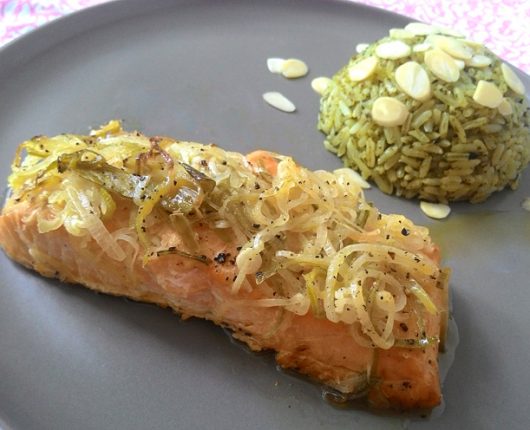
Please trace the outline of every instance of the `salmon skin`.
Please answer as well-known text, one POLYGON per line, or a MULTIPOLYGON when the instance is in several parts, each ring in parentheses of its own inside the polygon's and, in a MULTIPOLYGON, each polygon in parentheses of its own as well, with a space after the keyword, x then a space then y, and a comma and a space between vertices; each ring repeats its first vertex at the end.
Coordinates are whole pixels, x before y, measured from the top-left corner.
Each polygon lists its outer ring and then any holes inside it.
POLYGON ((432 408, 441 402, 438 359, 446 328, 449 270, 440 268, 438 248, 432 243, 427 230, 398 215, 383 215, 366 200, 355 176, 349 169, 312 172, 298 165, 291 158, 261 150, 245 156, 216 147, 123 131, 119 122, 113 121, 85 136, 66 134, 49 138, 41 135, 20 144, 8 179, 11 192, 0 217, 0 245, 10 258, 42 275, 85 286, 96 291, 172 308, 184 317, 204 318, 231 329, 234 337, 246 343, 253 351, 273 350, 281 367, 296 371, 341 393, 346 398, 365 398, 373 408, 405 410, 432 408))

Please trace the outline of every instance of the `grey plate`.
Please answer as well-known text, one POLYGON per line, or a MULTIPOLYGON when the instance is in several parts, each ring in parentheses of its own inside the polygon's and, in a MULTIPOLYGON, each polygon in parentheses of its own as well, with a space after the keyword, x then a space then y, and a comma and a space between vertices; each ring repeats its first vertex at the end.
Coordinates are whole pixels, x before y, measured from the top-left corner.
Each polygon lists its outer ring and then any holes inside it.
MULTIPOLYGON (((111 118, 123 118, 129 128, 216 144, 243 152, 262 147, 290 154, 309 167, 332 169, 341 164, 321 146, 322 137, 315 128, 319 100, 308 85, 313 77, 332 74, 352 55, 356 43, 374 40, 408 21, 401 17, 349 3, 337 1, 152 1, 113 2, 69 16, 24 37, 0 51, 0 176, 5 179, 17 143, 36 134, 82 132, 111 118), (311 76, 290 82, 265 70, 265 59, 271 56, 303 58, 311 67, 311 76), (287 115, 263 104, 261 93, 277 89, 295 101, 299 112, 287 115)), ((337 409, 322 401, 318 387, 277 371, 270 355, 253 355, 231 342, 222 330, 200 320, 181 321, 168 311, 45 280, 0 255, 0 427, 19 429, 85 429, 206 428, 227 429, 401 428, 403 419, 375 417, 367 412, 337 409)), ((528 417, 530 297, 528 293, 530 226, 519 205, 530 192, 528 170, 518 191, 499 193, 482 206, 456 205, 451 220, 435 224, 422 215, 417 204, 369 191, 368 195, 382 210, 403 213, 417 222, 432 225, 445 250, 446 263, 453 267, 454 311, 462 339, 444 387, 446 410, 440 418, 411 423, 410 428, 528 428, 528 417)))

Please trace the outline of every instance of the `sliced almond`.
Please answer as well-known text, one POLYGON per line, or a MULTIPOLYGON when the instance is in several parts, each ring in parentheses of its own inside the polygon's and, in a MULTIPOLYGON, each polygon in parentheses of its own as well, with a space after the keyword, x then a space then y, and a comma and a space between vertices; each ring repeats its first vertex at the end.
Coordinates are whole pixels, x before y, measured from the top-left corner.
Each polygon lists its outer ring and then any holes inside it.
POLYGON ((509 101, 505 98, 504 98, 497 108, 500 114, 504 116, 508 116, 512 114, 513 113, 513 109, 512 106, 509 101))
POLYGON ((326 77, 317 77, 311 81, 311 86, 313 90, 317 93, 321 95, 323 94, 330 84, 332 82, 330 78, 326 77))
POLYGON ((394 39, 411 39, 415 37, 416 36, 412 33, 404 29, 398 28, 393 28, 389 30, 389 36, 394 39))
POLYGON ((433 47, 439 47, 439 44, 442 42, 440 41, 446 37, 438 34, 430 34, 425 37, 424 43, 428 43, 429 44, 433 47))
POLYGON ((459 38, 461 38, 466 37, 457 30, 446 27, 440 26, 435 26, 436 29, 438 33, 445 35, 454 37, 459 38))
POLYGON ((530 211, 530 198, 528 197, 524 199, 522 203, 522 208, 526 210, 526 211, 530 211))
POLYGON ((482 43, 475 41, 467 39, 465 39, 461 41, 461 42, 476 50, 484 48, 484 46, 482 43))
POLYGON ((504 79, 506 83, 512 90, 518 94, 523 95, 525 94, 525 87, 523 83, 514 71, 506 64, 502 62, 501 68, 504 79))
POLYGON ((481 68, 489 66, 492 62, 491 58, 484 55, 475 55, 468 61, 468 65, 472 67, 481 68))
POLYGON ((379 97, 373 104, 371 113, 374 121, 378 124, 385 127, 392 127, 404 124, 409 114, 407 107, 400 101, 391 97, 379 97))
POLYGON ((479 104, 491 108, 497 108, 501 104, 503 100, 503 96, 501 92, 495 84, 482 80, 480 80, 477 85, 477 86, 473 95, 473 100, 479 104))
POLYGON ((387 42, 381 44, 377 46, 375 52, 378 57, 385 59, 397 59, 405 57, 410 55, 411 51, 411 47, 407 44, 400 40, 393 41, 387 42))
POLYGON ((454 59, 455 63, 459 69, 459 70, 463 70, 465 68, 466 64, 463 60, 454 59))
POLYGON ((362 188, 367 189, 371 188, 371 185, 357 172, 356 171, 349 168, 339 168, 341 169, 337 169, 332 172, 336 175, 341 175, 345 176, 350 180, 358 185, 362 188))
POLYGON ((375 56, 371 56, 351 66, 348 70, 348 74, 350 79, 355 82, 362 81, 371 76, 376 69, 378 64, 378 60, 375 56))
POLYGON ((265 101, 270 105, 279 110, 286 112, 294 112, 296 109, 295 105, 288 99, 279 92, 265 92, 262 96, 265 101))
POLYGON ((436 28, 430 25, 418 22, 413 22, 405 26, 405 30, 415 35, 415 36, 419 36, 437 33, 438 31, 436 28))
POLYGON ((282 58, 268 58, 267 61, 267 67, 268 69, 271 73, 280 74, 282 70, 283 64, 286 61, 282 58))
POLYGON ((436 203, 432 203, 424 201, 420 201, 420 208, 428 217, 436 219, 441 219, 445 218, 450 214, 451 210, 449 206, 445 204, 436 203))
POLYGON ((365 43, 360 43, 356 45, 356 52, 359 54, 365 51, 369 46, 369 44, 365 43))
POLYGON ((436 48, 425 53, 424 59, 425 63, 431 72, 439 78, 447 82, 455 82, 459 79, 460 71, 454 59, 443 51, 436 48))
POLYGON ((430 43, 424 42, 422 43, 421 43, 414 45, 412 49, 414 53, 415 52, 424 52, 432 48, 432 46, 430 43))
POLYGON ((292 79, 301 77, 305 76, 308 72, 308 67, 305 62, 298 59, 291 58, 284 61, 281 68, 281 73, 284 77, 292 79))
POLYGON ((426 71, 421 65, 414 61, 409 61, 398 67, 395 73, 396 82, 403 91, 415 100, 424 101, 428 100, 431 96, 431 87, 429 77, 426 71))
POLYGON ((436 40, 436 46, 444 51, 456 59, 469 60, 473 57, 473 50, 468 46, 460 41, 456 39, 451 37, 440 36, 434 40, 436 40))

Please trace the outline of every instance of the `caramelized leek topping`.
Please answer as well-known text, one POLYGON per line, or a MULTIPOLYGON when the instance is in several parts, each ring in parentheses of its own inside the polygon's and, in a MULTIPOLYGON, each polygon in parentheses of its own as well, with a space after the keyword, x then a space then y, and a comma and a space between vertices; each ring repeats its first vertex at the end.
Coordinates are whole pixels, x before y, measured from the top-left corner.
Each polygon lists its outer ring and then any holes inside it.
POLYGON ((73 171, 83 178, 100 185, 109 191, 114 192, 124 197, 137 200, 147 193, 145 191, 150 177, 131 174, 123 170, 108 164, 100 154, 91 150, 81 150, 73 153, 60 155, 57 160, 57 168, 59 173, 63 173, 67 171, 73 171))
POLYGON ((21 144, 15 156, 9 181, 13 196, 7 205, 25 201, 45 210, 36 212, 39 232, 48 232, 63 227, 73 236, 92 238, 111 259, 124 261, 132 271, 138 256, 147 264, 154 258, 175 255, 206 264, 210 264, 208 244, 201 239, 202 231, 213 232, 231 247, 237 247, 235 278, 232 283, 232 291, 259 289, 264 296, 248 301, 249 306, 274 307, 299 315, 309 313, 336 323, 347 324, 354 341, 367 348, 426 347, 438 341, 437 333, 429 333, 432 319, 447 315, 447 302, 435 299, 446 293, 448 272, 440 270, 437 263, 438 253, 425 228, 417 226, 403 216, 382 214, 364 199, 362 187, 348 169, 339 169, 334 172, 310 171, 301 167, 290 157, 259 151, 245 156, 215 147, 161 137, 148 138, 140 133, 123 132, 119 122, 112 121, 88 136, 64 135, 53 137, 38 136, 21 144), (405 339, 397 327, 406 322, 419 327, 405 339), (133 209, 117 213, 120 208, 133 209))
POLYGON ((211 263, 211 260, 207 256, 203 255, 191 254, 184 251, 179 250, 175 247, 171 247, 164 250, 160 250, 156 252, 156 256, 158 257, 166 255, 177 255, 183 257, 192 259, 198 261, 202 263, 207 264, 211 263))
POLYGON ((137 168, 145 174, 130 173, 107 163, 103 156, 92 150, 85 149, 72 153, 60 155, 57 160, 57 168, 59 173, 70 171, 74 172, 83 178, 102 186, 106 190, 119 194, 123 197, 133 199, 138 206, 138 215, 136 219, 136 226, 137 232, 143 244, 147 246, 149 242, 145 234, 145 221, 158 202, 167 211, 171 213, 188 214, 199 207, 205 194, 210 193, 215 186, 215 181, 185 163, 174 163, 170 156, 156 145, 148 151, 137 156, 137 168))

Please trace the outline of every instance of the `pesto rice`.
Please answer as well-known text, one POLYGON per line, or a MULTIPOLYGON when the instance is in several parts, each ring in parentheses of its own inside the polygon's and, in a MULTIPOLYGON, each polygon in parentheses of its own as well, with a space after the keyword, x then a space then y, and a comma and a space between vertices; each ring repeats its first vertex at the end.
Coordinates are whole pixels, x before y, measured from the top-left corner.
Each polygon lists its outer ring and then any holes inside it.
POLYGON ((508 186, 516 188, 521 172, 530 161, 530 113, 523 84, 514 72, 486 47, 458 36, 452 32, 421 24, 410 24, 404 29, 392 29, 387 37, 369 46, 353 57, 333 78, 322 96, 318 128, 326 134, 325 147, 343 159, 345 165, 357 170, 366 179, 371 179, 385 193, 443 203, 456 200, 483 201, 492 193, 508 186))

